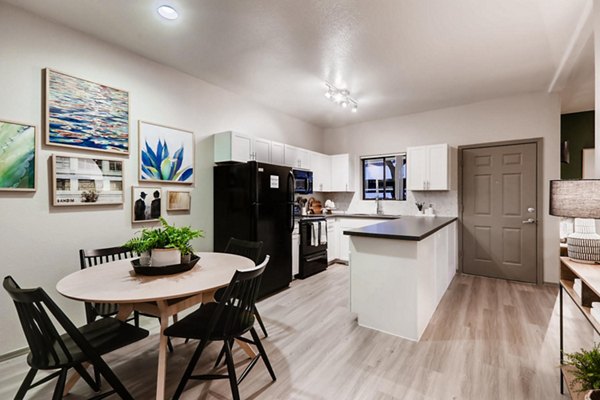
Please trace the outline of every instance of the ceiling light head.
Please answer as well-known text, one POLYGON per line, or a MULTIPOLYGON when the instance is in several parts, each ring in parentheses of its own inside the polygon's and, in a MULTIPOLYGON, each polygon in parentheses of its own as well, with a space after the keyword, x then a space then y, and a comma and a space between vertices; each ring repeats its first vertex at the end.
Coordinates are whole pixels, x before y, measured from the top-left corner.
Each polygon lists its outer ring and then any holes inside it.
POLYGON ((157 8, 157 11, 160 16, 165 19, 169 20, 173 20, 177 19, 179 15, 177 11, 171 6, 167 5, 162 5, 157 8))
POLYGON ((325 85, 328 91, 325 93, 325 97, 339 105, 343 108, 350 108, 352 112, 357 112, 358 102, 350 96, 350 92, 346 89, 339 89, 329 83, 325 82, 325 85))

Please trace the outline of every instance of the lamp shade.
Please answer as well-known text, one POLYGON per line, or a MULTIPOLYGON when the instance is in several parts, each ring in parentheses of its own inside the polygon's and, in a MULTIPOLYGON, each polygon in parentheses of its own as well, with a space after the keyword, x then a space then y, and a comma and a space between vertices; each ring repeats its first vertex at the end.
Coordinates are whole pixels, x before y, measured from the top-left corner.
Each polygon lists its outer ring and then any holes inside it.
POLYGON ((575 218, 592 218, 596 219, 600 218, 600 179, 587 179, 583 180, 550 180, 550 215, 575 218))

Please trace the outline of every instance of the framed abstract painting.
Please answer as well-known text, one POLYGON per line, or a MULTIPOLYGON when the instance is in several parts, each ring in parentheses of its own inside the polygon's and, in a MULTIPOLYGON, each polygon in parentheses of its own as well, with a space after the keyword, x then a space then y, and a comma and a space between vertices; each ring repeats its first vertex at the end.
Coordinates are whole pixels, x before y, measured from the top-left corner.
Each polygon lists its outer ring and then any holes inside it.
POLYGON ((0 120, 0 191, 36 191, 36 128, 34 125, 0 120))
POLYGON ((139 121, 138 131, 139 155, 139 182, 156 182, 186 184, 194 184, 194 136, 192 132, 146 122, 139 121))
POLYGON ((45 71, 46 145, 60 146, 95 151, 100 151, 121 154, 129 154, 129 92, 71 76, 47 68, 45 71))
POLYGON ((123 160, 97 158, 54 154, 52 158, 52 174, 53 206, 78 206, 111 205, 124 204, 123 160))
POLYGON ((160 187, 132 187, 132 222, 136 223, 145 222, 153 222, 158 221, 161 216, 161 212, 162 208, 161 204, 162 198, 162 191, 160 187))
POLYGON ((170 191, 169 189, 167 196, 167 211, 189 211, 191 206, 191 193, 188 191, 170 191))

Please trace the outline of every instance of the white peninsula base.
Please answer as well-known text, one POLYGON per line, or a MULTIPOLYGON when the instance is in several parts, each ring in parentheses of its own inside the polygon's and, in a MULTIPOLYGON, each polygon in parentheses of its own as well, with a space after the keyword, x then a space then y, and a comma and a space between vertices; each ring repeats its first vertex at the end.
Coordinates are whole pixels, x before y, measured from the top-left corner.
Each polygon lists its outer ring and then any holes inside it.
POLYGON ((351 311, 357 313, 359 325, 415 341, 419 340, 455 273, 457 266, 457 241, 456 222, 452 222, 421 240, 407 240, 385 237, 353 235, 350 231, 350 263, 351 284, 350 303, 351 311))

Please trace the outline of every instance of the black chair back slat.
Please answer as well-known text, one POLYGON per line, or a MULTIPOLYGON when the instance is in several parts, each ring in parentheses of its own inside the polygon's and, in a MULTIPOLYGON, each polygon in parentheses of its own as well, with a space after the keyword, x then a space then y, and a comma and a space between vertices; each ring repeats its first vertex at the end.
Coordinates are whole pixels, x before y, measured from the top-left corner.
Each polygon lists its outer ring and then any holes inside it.
POLYGON ((255 264, 259 264, 259 259, 261 255, 263 245, 262 241, 255 242, 238 239, 231 237, 224 251, 226 253, 238 255, 251 259, 255 264))
POLYGON ((65 315, 45 293, 42 288, 22 290, 19 286, 11 277, 6 277, 4 281, 4 287, 14 301, 20 321, 30 349, 33 365, 43 365, 48 363, 47 356, 51 357, 56 364, 61 360, 72 360, 72 356, 48 315, 46 307, 58 321, 57 314, 65 315))
POLYGON ((237 270, 234 275, 209 323, 209 327, 208 331, 226 336, 236 330, 237 325, 242 326, 250 326, 253 319, 253 312, 262 276, 270 257, 266 256, 262 264, 254 268, 243 270, 237 270), (217 324, 221 319, 223 323, 219 328, 223 332, 216 332, 217 324))
MULTIPOLYGON (((108 248, 85 250, 83 249, 79 250, 80 262, 80 268, 83 269, 90 267, 94 267, 108 262, 131 258, 135 255, 133 252, 123 247, 112 247, 108 248)), ((118 310, 118 306, 116 304, 104 303, 92 303, 86 302, 85 305, 87 321, 88 323, 93 321, 98 316, 108 316, 116 314, 118 310)))

